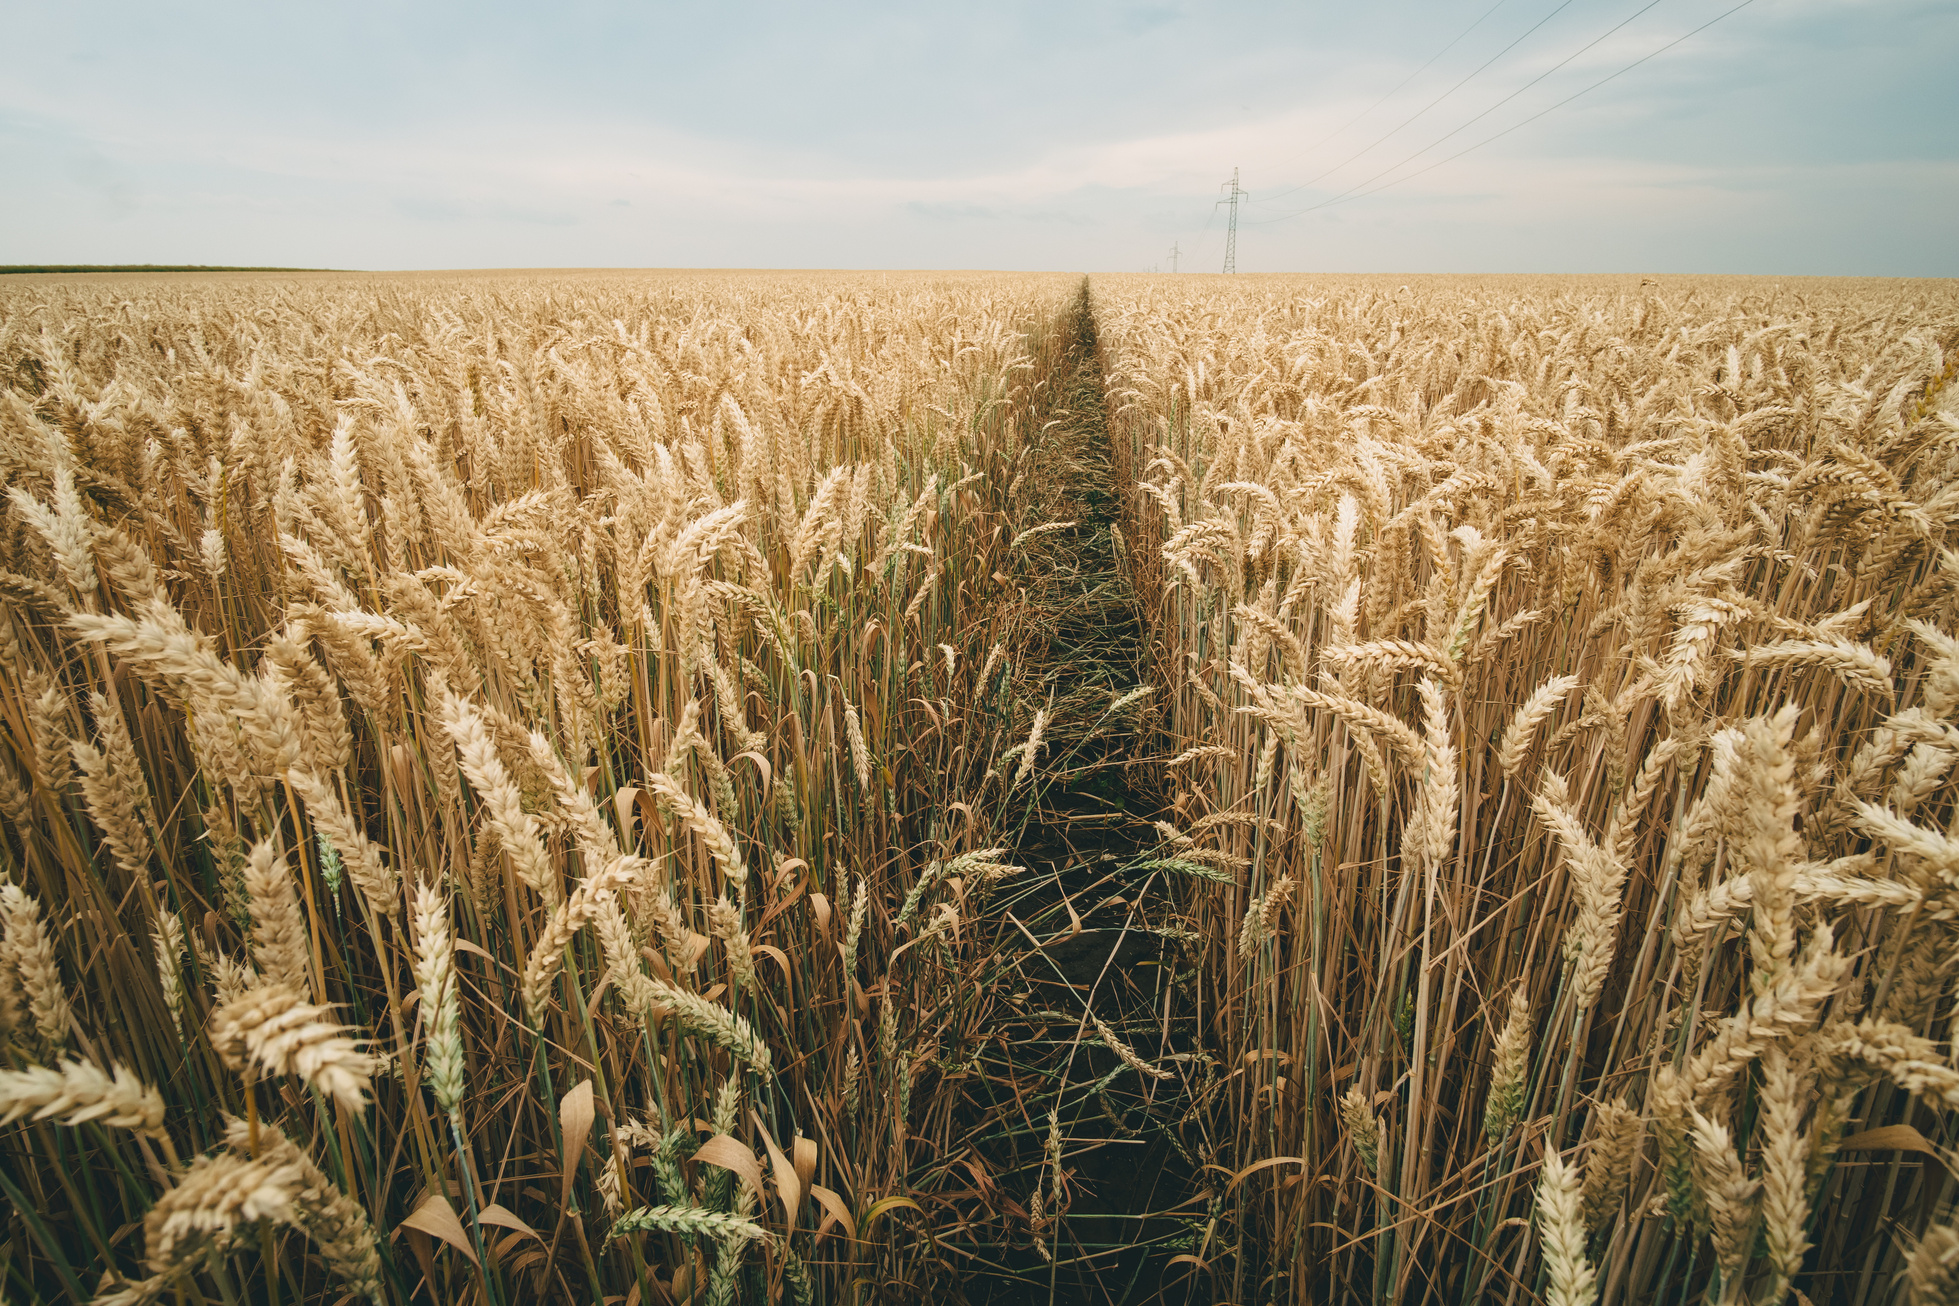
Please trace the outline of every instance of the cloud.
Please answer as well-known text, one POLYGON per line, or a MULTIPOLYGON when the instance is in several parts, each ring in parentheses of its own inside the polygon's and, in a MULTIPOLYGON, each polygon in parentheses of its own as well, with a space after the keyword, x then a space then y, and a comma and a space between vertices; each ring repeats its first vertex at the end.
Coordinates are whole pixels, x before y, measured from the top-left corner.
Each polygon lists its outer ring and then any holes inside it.
POLYGON ((139 209, 139 193, 133 181, 123 169, 93 150, 83 149, 72 157, 70 165, 72 178, 94 199, 97 213, 112 220, 122 220, 134 215, 139 209))
POLYGON ((1168 6, 1141 6, 1126 9, 1118 22, 1122 30, 1131 35, 1143 35, 1157 30, 1175 22, 1183 16, 1179 10, 1168 6))
POLYGON ((1934 215, 1954 201, 1958 147, 1944 128, 1958 113, 1959 13, 1930 1, 1789 0, 1750 9, 1533 122, 1524 121, 1705 20, 1663 6, 1557 67, 1625 15, 1572 8, 1419 117, 1414 114, 1525 31, 1536 16, 1502 9, 1464 36, 1466 15, 1432 0, 1394 8, 1242 4, 1189 16, 1168 5, 1006 1, 983 12, 840 2, 818 16, 791 4, 748 5, 712 18, 613 16, 596 43, 590 15, 556 26, 489 0, 496 17, 457 41, 445 0, 425 11, 346 10, 304 42, 276 9, 230 23, 161 23, 132 6, 118 23, 85 22, 57 6, 30 11, 19 36, 42 55, 0 84, 0 149, 12 184, 0 217, 0 260, 274 261, 334 266, 708 264, 1131 267, 1160 262, 1172 240, 1200 264, 1222 248, 1218 185, 1238 166, 1252 202, 1241 214, 1240 267, 1475 267, 1635 260, 1643 268, 1770 260, 1788 270, 1959 272, 1959 253, 1934 215), (72 94, 85 58, 90 95, 72 94))
POLYGON ((932 222, 981 221, 998 221, 1003 216, 998 210, 969 202, 927 202, 914 200, 906 203, 904 207, 910 214, 932 222))
POLYGON ((470 215, 467 206, 447 199, 424 196, 396 196, 392 202, 393 208, 404 216, 423 222, 445 223, 463 220, 470 215))

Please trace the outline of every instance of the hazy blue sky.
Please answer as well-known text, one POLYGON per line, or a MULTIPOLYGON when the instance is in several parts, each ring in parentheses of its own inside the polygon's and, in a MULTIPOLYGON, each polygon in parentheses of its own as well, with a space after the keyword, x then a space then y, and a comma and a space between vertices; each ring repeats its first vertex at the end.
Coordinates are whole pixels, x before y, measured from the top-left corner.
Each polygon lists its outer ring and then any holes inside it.
POLYGON ((1179 241, 1186 270, 1217 270, 1224 226, 1212 203, 1235 165, 1252 197, 1240 220, 1240 270, 1697 271, 1959 275, 1959 4, 1937 0, 1715 0, 1409 0, 1193 5, 1096 3, 638 5, 582 3, 7 3, 0 101, 0 262, 200 262, 383 268, 510 266, 980 267, 1127 270, 1163 265, 1179 241), (1549 109, 1466 157, 1412 174, 1549 109), (1650 54, 1650 60, 1559 108, 1553 105, 1650 54))

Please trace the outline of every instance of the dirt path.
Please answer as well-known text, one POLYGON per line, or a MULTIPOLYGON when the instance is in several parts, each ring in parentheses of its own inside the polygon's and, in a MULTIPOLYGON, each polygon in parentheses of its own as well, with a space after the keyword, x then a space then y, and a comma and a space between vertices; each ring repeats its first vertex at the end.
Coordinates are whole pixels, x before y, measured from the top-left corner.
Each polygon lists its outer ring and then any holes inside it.
POLYGON ((1063 361, 1040 417, 1045 432, 1016 497, 1019 537, 1015 574, 1032 625, 1016 681, 1018 697, 1045 715, 1034 768, 1008 802, 1022 821, 1014 858, 1030 872, 996 903, 1023 987, 992 1066, 1000 1083, 1017 1085, 1016 1101, 998 1103, 1005 1126, 979 1146, 999 1183, 1029 1208, 1026 1235, 1015 1246, 973 1249, 985 1267, 968 1284, 971 1300, 988 1303, 1053 1302, 1137 1303, 1161 1299, 1165 1264, 1191 1242, 1204 1210, 1190 1205, 1189 1144, 1176 1135, 1188 1107, 1179 1045, 1181 947, 1162 931, 1174 923, 1167 885, 1146 863, 1158 841, 1154 695, 1137 691, 1148 684, 1141 620, 1122 555, 1121 508, 1132 493, 1112 466, 1101 360, 1086 284, 1063 328, 1063 361))

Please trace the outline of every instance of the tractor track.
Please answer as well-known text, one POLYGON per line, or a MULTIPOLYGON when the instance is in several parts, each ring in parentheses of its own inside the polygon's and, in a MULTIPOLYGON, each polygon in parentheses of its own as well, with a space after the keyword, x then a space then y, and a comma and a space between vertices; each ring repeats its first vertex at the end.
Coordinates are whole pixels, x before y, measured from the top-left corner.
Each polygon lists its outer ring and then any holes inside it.
POLYGON ((1154 695, 1135 692, 1150 683, 1144 624, 1123 552, 1123 508, 1135 496, 1111 444, 1100 349, 1086 280, 1060 323, 1060 359, 1035 416, 1040 435, 1015 499, 1017 526, 1036 546, 1018 552, 1014 576, 1029 624, 1016 680, 1017 697, 1047 717, 1032 790, 1021 789, 1015 858, 1029 873, 995 904, 1018 941, 1016 1014, 1001 1037, 1011 1082, 1038 1086, 1000 1105, 1004 1125, 981 1143, 986 1162, 1028 1209, 1025 1236, 1009 1247, 977 1249, 967 1299, 989 1306, 1039 1302, 1127 1304, 1184 1299, 1183 1279, 1165 1287, 1169 1259, 1189 1248, 1204 1211, 1191 1205, 1192 1150, 1185 1140, 1188 1001, 1177 974, 1189 964, 1175 935, 1176 905, 1164 874, 1139 867, 1159 841, 1151 820, 1162 806, 1154 695), (1110 1045, 1110 1035, 1132 1052, 1127 1059, 1110 1045))

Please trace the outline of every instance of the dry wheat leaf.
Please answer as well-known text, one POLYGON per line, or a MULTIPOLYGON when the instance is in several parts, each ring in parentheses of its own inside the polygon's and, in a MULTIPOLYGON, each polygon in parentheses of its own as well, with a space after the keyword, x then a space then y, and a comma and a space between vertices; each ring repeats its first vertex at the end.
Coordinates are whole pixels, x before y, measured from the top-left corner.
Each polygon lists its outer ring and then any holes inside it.
POLYGON ((718 1134, 705 1141, 692 1158, 697 1162, 715 1165, 738 1174, 758 1195, 763 1192, 760 1161, 749 1147, 730 1135, 718 1134))
POLYGON ((493 962, 498 960, 495 956, 480 946, 464 938, 456 937, 453 940, 453 945, 457 950, 475 954, 493 962))
POLYGON ((731 771, 735 763, 745 759, 752 760, 761 778, 761 794, 768 795, 772 784, 772 768, 767 759, 758 752, 749 750, 737 754, 726 762, 731 771))
POLYGON ((861 1224, 862 1229, 867 1233, 877 1220, 890 1210, 901 1208, 908 1208, 923 1213, 923 1208, 911 1198, 897 1195, 893 1195, 877 1200, 866 1212, 861 1224))
POLYGON ((641 791, 635 787, 622 787, 615 792, 612 799, 620 831, 621 843, 630 849, 636 840, 637 822, 637 810, 636 801, 641 791))
POLYGON ((833 1190, 821 1185, 812 1184, 809 1191, 826 1213, 816 1232, 815 1237, 819 1241, 832 1225, 841 1225, 852 1242, 858 1240, 857 1224, 844 1199, 833 1190))
POLYGON ((751 949, 754 954, 767 956, 778 964, 782 972, 785 987, 793 983, 793 972, 789 959, 781 949, 769 944, 756 943, 751 945, 751 949))
POLYGON ((416 1209, 401 1221, 400 1227, 417 1231, 436 1237, 458 1249, 474 1264, 480 1264, 474 1246, 455 1212, 445 1197, 438 1194, 428 1194, 416 1209))
POLYGON ((814 1175, 818 1161, 818 1146, 813 1138, 798 1136, 793 1141, 794 1170, 805 1192, 812 1190, 814 1175))
POLYGON ((1896 1150, 1916 1152, 1943 1158, 1938 1148, 1914 1127, 1904 1124, 1896 1124, 1863 1131, 1845 1138, 1839 1145, 1839 1150, 1896 1150))
POLYGON ((499 1204, 492 1204, 482 1209, 478 1216, 478 1225, 492 1225, 506 1228, 542 1241, 541 1235, 528 1224, 515 1214, 499 1204))
POLYGON ((762 1136, 776 1183, 778 1194, 784 1204, 786 1224, 793 1230, 802 1196, 802 1180, 795 1168, 781 1150, 768 1129, 757 1114, 751 1111, 751 1117, 762 1136))
POLYGON ((1274 1166, 1290 1164, 1305 1166, 1306 1162, 1302 1158, 1290 1156, 1277 1156, 1264 1159, 1233 1173, 1232 1177, 1226 1187, 1226 1193, 1230 1192, 1241 1182, 1255 1173, 1274 1166))
POLYGON ((568 1205, 579 1162, 583 1156, 595 1116, 595 1108, 592 1083, 589 1079, 581 1082, 562 1097, 560 1107, 560 1118, 563 1137, 563 1163, 561 1203, 568 1205))

